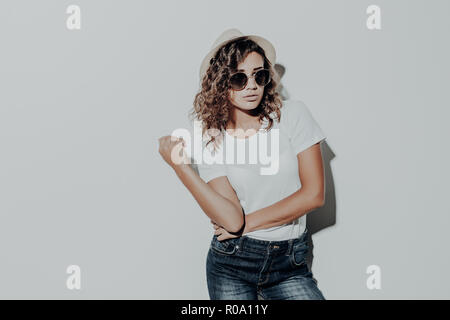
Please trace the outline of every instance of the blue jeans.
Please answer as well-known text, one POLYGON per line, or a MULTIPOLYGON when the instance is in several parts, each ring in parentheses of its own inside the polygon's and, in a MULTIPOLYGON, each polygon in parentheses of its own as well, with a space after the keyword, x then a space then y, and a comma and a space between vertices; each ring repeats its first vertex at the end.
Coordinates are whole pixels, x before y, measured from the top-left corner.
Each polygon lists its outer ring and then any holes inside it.
POLYGON ((213 236, 207 256, 206 267, 207 282, 209 295, 211 300, 255 300, 259 299, 272 300, 326 300, 317 286, 317 282, 313 277, 305 260, 309 249, 307 242, 307 228, 304 233, 299 238, 280 241, 267 241, 255 239, 245 236, 219 241, 217 235, 213 236))

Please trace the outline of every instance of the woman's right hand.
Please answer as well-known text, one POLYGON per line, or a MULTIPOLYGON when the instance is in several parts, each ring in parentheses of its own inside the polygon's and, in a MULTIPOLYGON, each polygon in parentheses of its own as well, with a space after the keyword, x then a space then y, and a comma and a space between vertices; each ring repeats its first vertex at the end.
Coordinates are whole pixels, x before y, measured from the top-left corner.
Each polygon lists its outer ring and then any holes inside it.
POLYGON ((185 141, 181 138, 169 135, 158 138, 159 144, 159 152, 163 158, 171 167, 175 168, 176 165, 185 164, 189 164, 189 160, 186 153, 184 149, 185 145, 185 141), (182 153, 182 155, 179 154, 182 153))

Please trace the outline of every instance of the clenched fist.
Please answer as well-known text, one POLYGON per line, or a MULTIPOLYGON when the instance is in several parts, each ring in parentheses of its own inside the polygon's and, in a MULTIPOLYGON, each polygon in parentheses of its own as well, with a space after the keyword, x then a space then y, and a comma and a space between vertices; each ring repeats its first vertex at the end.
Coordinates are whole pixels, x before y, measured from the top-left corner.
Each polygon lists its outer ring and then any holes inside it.
POLYGON ((158 139, 159 143, 159 152, 165 161, 173 168, 177 165, 184 164, 189 164, 190 162, 184 149, 185 145, 185 141, 181 138, 176 137, 174 136, 168 135, 162 137, 158 139))

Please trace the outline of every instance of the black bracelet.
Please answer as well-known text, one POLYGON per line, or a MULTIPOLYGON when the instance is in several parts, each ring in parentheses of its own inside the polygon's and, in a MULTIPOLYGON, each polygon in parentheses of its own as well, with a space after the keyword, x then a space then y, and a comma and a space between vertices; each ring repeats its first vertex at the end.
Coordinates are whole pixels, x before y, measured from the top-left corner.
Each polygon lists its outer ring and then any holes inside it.
POLYGON ((243 215, 243 219, 244 221, 242 226, 239 231, 235 232, 226 231, 230 234, 237 236, 241 236, 245 228, 246 223, 245 218, 245 213, 243 207, 242 209, 243 215))

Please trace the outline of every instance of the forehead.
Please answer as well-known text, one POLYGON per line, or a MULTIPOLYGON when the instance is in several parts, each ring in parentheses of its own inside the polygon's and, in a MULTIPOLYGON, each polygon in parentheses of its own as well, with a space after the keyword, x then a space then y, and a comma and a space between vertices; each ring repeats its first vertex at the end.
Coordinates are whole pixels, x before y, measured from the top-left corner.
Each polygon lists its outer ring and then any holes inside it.
POLYGON ((264 63, 264 59, 263 58, 259 53, 255 52, 250 52, 247 56, 242 62, 238 64, 238 69, 241 70, 246 70, 250 71, 254 69, 259 67, 263 67, 264 63))

